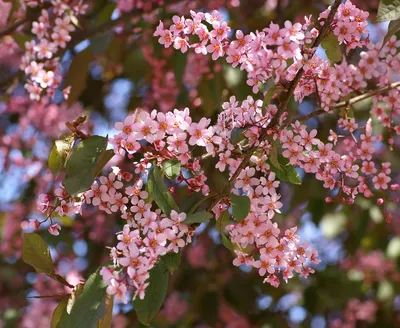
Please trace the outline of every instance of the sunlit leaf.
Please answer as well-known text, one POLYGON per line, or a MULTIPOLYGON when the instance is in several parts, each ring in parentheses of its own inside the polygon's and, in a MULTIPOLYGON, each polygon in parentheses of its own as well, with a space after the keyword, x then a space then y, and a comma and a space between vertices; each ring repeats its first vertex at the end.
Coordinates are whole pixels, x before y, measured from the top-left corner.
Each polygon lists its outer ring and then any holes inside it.
POLYGON ((57 328, 58 324, 59 323, 64 312, 66 311, 68 303, 68 299, 64 299, 58 304, 53 313, 51 321, 51 328, 57 328))
POLYGON ((62 136, 57 140, 55 141, 48 158, 48 168, 52 171, 54 175, 57 175, 60 171, 64 169, 66 160, 69 153, 71 152, 74 141, 74 138, 72 134, 67 134, 62 136))
POLYGON ((73 59, 66 77, 65 85, 71 87, 70 93, 67 102, 69 106, 76 102, 86 87, 86 82, 89 71, 89 65, 93 58, 91 50, 87 48, 76 55, 74 59, 73 59))
POLYGON ((87 190, 92 184, 96 175, 97 171, 99 171, 98 166, 98 160, 106 149, 107 143, 107 138, 99 136, 93 136, 81 141, 72 151, 66 163, 66 176, 63 183, 68 193, 71 195, 87 190))
POLYGON ((111 328, 112 326, 113 308, 114 300, 114 296, 110 295, 106 295, 104 300, 105 304, 105 314, 103 318, 101 318, 97 325, 97 328, 111 328))
POLYGON ((82 292, 74 303, 70 312, 67 327, 76 327, 95 328, 100 320, 105 314, 105 306, 106 286, 98 270, 89 277, 84 286, 82 292))
POLYGON ((381 22, 389 20, 396 20, 400 18, 400 0, 381 0, 379 4, 377 16, 376 20, 377 22, 381 22))
POLYGON ((110 149, 103 152, 102 152, 97 161, 96 166, 94 170, 94 175, 95 177, 99 175, 104 167, 113 157, 115 155, 114 150, 110 149))
POLYGON ((381 48, 381 50, 384 46, 390 39, 400 28, 400 19, 396 19, 398 20, 393 20, 389 23, 388 30, 388 31, 384 38, 382 42, 381 48))
POLYGON ((162 167, 163 171, 168 178, 173 179, 171 178, 175 178, 180 174, 181 166, 179 160, 175 159, 169 159, 171 160, 167 160, 162 163, 162 167))
POLYGON ((339 43, 337 38, 333 33, 329 33, 329 34, 325 36, 321 43, 321 45, 325 50, 326 54, 328 58, 332 63, 336 63, 341 61, 342 59, 342 54, 339 43))

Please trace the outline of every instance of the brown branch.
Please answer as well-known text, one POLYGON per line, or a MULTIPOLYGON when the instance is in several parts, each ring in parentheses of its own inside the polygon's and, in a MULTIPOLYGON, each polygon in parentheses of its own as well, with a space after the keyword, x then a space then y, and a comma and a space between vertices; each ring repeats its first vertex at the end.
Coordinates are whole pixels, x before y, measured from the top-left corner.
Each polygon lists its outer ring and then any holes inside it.
POLYGON ((381 94, 385 92, 400 86, 400 81, 389 84, 389 85, 376 90, 370 91, 364 94, 356 96, 345 101, 343 101, 331 106, 328 112, 322 109, 317 110, 306 115, 300 116, 294 119, 290 122, 283 125, 284 128, 291 124, 297 121, 302 122, 320 115, 329 113, 335 110, 347 107, 376 95, 381 94))
POLYGON ((397 87, 400 87, 400 81, 399 81, 389 84, 389 85, 379 89, 375 90, 369 92, 349 99, 350 100, 343 101, 332 106, 331 105, 331 109, 336 109, 344 107, 350 106, 355 103, 359 102, 375 95, 383 93, 386 91, 393 89, 397 87))
POLYGON ((28 18, 26 17, 22 19, 9 26, 8 26, 3 30, 0 31, 0 37, 7 36, 5 35, 9 35, 12 33, 21 26, 27 22, 28 22, 28 18))
MULTIPOLYGON (((283 100, 282 100, 277 112, 271 122, 271 126, 275 126, 278 122, 281 115, 287 108, 289 102, 304 72, 303 68, 301 67, 292 81, 291 81, 287 91, 283 100)), ((314 41, 311 47, 315 49, 311 57, 312 58, 314 56, 316 49, 320 44, 326 34, 330 28, 330 25, 338 9, 338 8, 342 1, 340 0, 336 0, 332 6, 329 14, 317 37, 314 41)))
MULTIPOLYGON (((287 92, 285 92, 283 100, 281 101, 277 112, 274 116, 268 128, 273 129, 278 125, 281 114, 285 111, 298 83, 300 80, 304 72, 303 68, 300 68, 295 77, 290 83, 287 92)), ((221 199, 229 193, 234 183, 241 172, 248 164, 249 161, 254 152, 259 146, 252 146, 246 151, 243 159, 239 166, 229 180, 228 183, 221 196, 212 203, 211 208, 215 206, 221 199)), ((335 0, 335 3, 332 5, 331 10, 318 36, 312 44, 312 48, 318 47, 330 27, 330 23, 331 23, 342 0, 335 0)), ((261 133, 259 140, 260 142, 264 141, 266 137, 266 133, 261 133)), ((315 49, 313 54, 314 56, 315 49)))

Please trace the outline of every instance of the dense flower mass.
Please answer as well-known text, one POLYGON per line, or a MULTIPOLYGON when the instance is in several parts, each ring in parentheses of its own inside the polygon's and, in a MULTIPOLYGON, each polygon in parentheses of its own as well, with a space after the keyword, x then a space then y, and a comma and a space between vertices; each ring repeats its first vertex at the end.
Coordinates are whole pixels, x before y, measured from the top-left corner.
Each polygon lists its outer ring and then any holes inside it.
MULTIPOLYGON (((396 157, 400 132, 400 42, 395 35, 400 26, 394 19, 385 38, 380 38, 381 28, 370 24, 376 17, 363 3, 335 0, 329 8, 313 2, 304 9, 324 8, 319 15, 294 21, 282 19, 283 2, 255 1, 253 11, 238 0, 187 1, 143 0, 94 1, 70 0, 25 0, 16 4, 0 3, 0 67, 6 72, 0 82, 0 174, 7 173, 0 186, 0 202, 0 245, 7 267, 0 275, 0 313, 10 304, 2 298, 4 276, 18 289, 30 288, 27 295, 41 298, 27 305, 18 323, 23 327, 54 325, 53 313, 63 312, 63 321, 73 318, 82 293, 91 293, 93 285, 102 296, 95 316, 112 316, 113 302, 132 303, 138 319, 142 323, 141 305, 160 315, 155 325, 251 327, 264 323, 265 314, 274 326, 276 314, 283 314, 291 327, 300 324, 289 309, 302 303, 311 326, 350 327, 378 322, 388 301, 396 305, 400 240, 398 236, 400 187, 396 157), (26 275, 24 270, 7 271, 20 257, 41 275, 26 275), (340 290, 335 309, 331 305, 332 288, 345 281, 350 283, 340 290), (28 257, 39 250, 39 265, 28 257), (315 240, 328 244, 328 251, 315 240)), ((129 327, 131 306, 115 305, 113 327, 129 327)), ((0 327, 9 325, 13 314, 0 314, 0 327)), ((297 5, 288 0, 288 9, 297 5)))
MULTIPOLYGON (((39 199, 39 209, 46 214, 73 215, 80 212, 84 204, 92 204, 108 214, 119 212, 127 222, 118 237, 119 243, 110 251, 115 268, 103 268, 101 273, 108 286, 108 292, 124 302, 130 286, 134 287, 134 297, 144 298, 150 269, 168 252, 177 252, 192 240, 193 227, 184 223, 187 213, 174 210, 162 213, 153 203, 144 187, 151 173, 170 161, 179 162, 179 170, 175 177, 169 177, 169 190, 173 193, 176 187, 187 186, 189 193, 201 192, 205 197, 214 197, 212 209, 218 224, 226 212, 232 210, 230 193, 250 198, 250 211, 241 222, 225 224, 221 233, 227 233, 235 251, 234 265, 254 266, 265 281, 276 287, 280 284, 280 273, 286 282, 295 272, 305 277, 314 272, 309 263, 319 263, 318 253, 300 240, 295 227, 282 232, 273 220, 283 206, 279 192, 280 183, 275 170, 282 170, 281 165, 290 165, 315 176, 331 194, 325 201, 353 204, 357 195, 380 197, 380 190, 397 190, 397 184, 391 184, 390 163, 375 164, 372 159, 378 137, 372 134, 371 120, 362 127, 346 114, 338 123, 343 135, 331 131, 330 142, 324 143, 317 136, 317 130, 308 130, 300 121, 288 122, 287 113, 282 113, 277 104, 269 104, 249 96, 240 104, 233 95, 224 105, 215 125, 206 117, 194 123, 188 108, 164 113, 154 110, 150 113, 140 110, 114 125, 119 132, 109 140, 116 154, 130 159, 133 165, 132 172, 124 172, 116 166, 108 176, 100 177, 89 190, 72 199, 64 189, 57 189, 53 195, 42 195, 39 199), (209 157, 217 157, 216 170, 229 172, 230 191, 218 198, 211 195, 202 161, 209 157), (194 156, 192 152, 195 148, 204 150, 202 154, 194 156), (278 163, 277 152, 288 162, 278 163), (238 132, 243 135, 241 140, 236 140, 238 132), (135 160, 137 154, 143 154, 139 161, 135 160)), ((226 55, 226 61, 234 67, 238 66, 248 74, 247 82, 257 94, 261 85, 271 78, 282 87, 300 77, 293 94, 299 100, 316 92, 322 108, 327 111, 339 100, 366 85, 367 80, 379 77, 366 72, 374 62, 380 67, 379 85, 388 85, 395 77, 388 72, 399 60, 395 57, 386 56, 395 42, 393 38, 388 45, 374 45, 361 37, 369 32, 365 28, 368 15, 348 2, 339 6, 330 24, 335 36, 350 49, 367 45, 369 50, 361 52, 361 60, 358 66, 348 64, 345 60, 334 66, 316 54, 314 46, 320 32, 307 19, 305 24, 285 22, 284 28, 272 23, 262 31, 245 35, 240 30, 236 31, 236 40, 230 41, 231 29, 216 10, 211 13, 191 12, 192 19, 176 16, 168 30, 161 21, 154 34, 165 48, 172 46, 184 53, 191 47, 198 54, 211 54, 213 61, 226 55), (197 35, 199 42, 191 43, 190 35, 197 35)), ((392 131, 397 120, 396 115, 384 116, 386 112, 395 110, 398 90, 392 89, 388 96, 378 95, 374 97, 374 107, 378 107, 382 99, 390 108, 370 111, 392 131)), ((57 236, 61 226, 53 223, 48 230, 57 236)), ((323 26, 330 13, 329 9, 318 17, 323 26)), ((378 199, 378 204, 397 202, 397 198, 378 199)))
MULTIPOLYGON (((213 61, 225 56, 227 62, 234 67, 238 66, 247 72, 247 84, 252 87, 254 93, 258 93, 260 85, 265 83, 272 78, 276 83, 288 81, 292 81, 295 75, 302 66, 304 74, 295 93, 296 98, 300 100, 315 92, 319 93, 323 107, 327 106, 350 93, 347 87, 341 90, 342 86, 331 85, 329 76, 336 76, 336 69, 331 67, 329 62, 314 54, 313 44, 319 33, 317 29, 313 27, 309 18, 303 24, 286 21, 283 28, 276 24, 272 23, 261 31, 246 35, 240 30, 235 31, 236 40, 229 40, 231 29, 226 22, 222 22, 223 16, 216 11, 211 14, 191 11, 191 18, 173 16, 174 24, 167 30, 161 21, 154 35, 159 37, 159 42, 166 47, 172 46, 184 53, 191 47, 199 54, 211 53, 213 61), (192 34, 198 38, 198 42, 190 43, 192 34)), ((366 29, 368 13, 360 10, 349 1, 340 5, 331 24, 334 33, 338 38, 340 43, 345 43, 348 49, 364 46, 369 43, 369 39, 362 39, 362 35, 368 35, 368 30, 366 29)), ((327 19, 330 9, 320 14, 321 25, 327 19)), ((345 77, 342 81, 348 81, 345 77)))
MULTIPOLYGON (((81 1, 71 8, 69 5, 61 1, 56 0, 52 1, 54 7, 50 10, 42 9, 41 13, 37 21, 33 21, 31 33, 37 38, 25 43, 26 52, 22 58, 20 67, 30 78, 24 86, 29 93, 31 100, 39 100, 44 93, 52 99, 63 77, 59 70, 60 58, 58 54, 66 47, 68 42, 71 41, 71 34, 76 28, 73 22, 77 20, 76 16, 82 15, 86 12, 87 6, 81 1)), ((63 91, 65 99, 68 98, 70 87, 68 85, 63 91)), ((36 2, 28 2, 28 5, 36 7, 36 2)))

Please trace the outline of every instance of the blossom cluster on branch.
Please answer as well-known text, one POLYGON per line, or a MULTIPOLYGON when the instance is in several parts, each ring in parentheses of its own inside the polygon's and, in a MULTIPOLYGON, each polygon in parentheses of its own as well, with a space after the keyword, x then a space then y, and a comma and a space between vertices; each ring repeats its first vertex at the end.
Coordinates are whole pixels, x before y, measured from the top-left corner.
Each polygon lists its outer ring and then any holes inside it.
MULTIPOLYGON (((38 201, 40 211, 50 218, 55 212, 62 216, 80 213, 84 204, 92 204, 108 214, 119 212, 127 222, 118 237, 119 243, 111 251, 114 268, 104 267, 101 273, 108 286, 108 293, 116 295, 118 300, 126 301, 126 292, 133 287, 135 297, 144 298, 150 271, 159 260, 169 252, 178 253, 191 239, 193 228, 189 219, 190 213, 181 212, 171 197, 176 188, 187 187, 189 193, 201 193, 212 201, 209 209, 214 213, 222 234, 227 233, 236 255, 232 264, 254 266, 267 283, 278 287, 281 275, 286 282, 295 272, 305 277, 314 272, 309 262, 319 263, 318 253, 306 243, 301 243, 295 227, 282 232, 273 218, 282 208, 279 191, 281 171, 290 168, 295 175, 295 166, 313 175, 331 192, 326 201, 352 204, 358 194, 378 198, 378 205, 399 201, 381 193, 386 190, 397 191, 398 185, 390 183, 390 163, 383 162, 378 166, 371 160, 375 149, 374 142, 380 138, 373 135, 370 121, 360 128, 354 118, 350 118, 347 110, 338 124, 344 135, 331 132, 330 142, 324 143, 317 136, 317 130, 310 130, 298 120, 290 124, 284 105, 289 99, 280 100, 279 90, 293 85, 293 94, 298 101, 316 92, 321 107, 327 111, 342 98, 367 86, 367 81, 378 77, 380 86, 391 84, 395 77, 390 71, 399 62, 397 56, 387 56, 398 43, 393 37, 387 45, 374 45, 361 37, 369 32, 365 28, 368 15, 348 2, 339 5, 333 18, 329 22, 329 9, 320 15, 321 26, 328 22, 333 34, 349 49, 368 45, 368 51, 361 52, 361 60, 357 67, 344 61, 333 66, 315 53, 320 31, 313 26, 309 17, 304 24, 286 22, 284 29, 273 23, 262 31, 245 35, 239 29, 233 42, 228 39, 231 30, 216 10, 210 14, 192 12, 192 19, 173 16, 174 24, 167 30, 161 22, 154 34, 165 47, 171 46, 184 52, 193 47, 198 55, 211 53, 214 60, 226 55, 227 62, 246 71, 249 76, 247 82, 257 94, 260 85, 273 78, 276 84, 271 97, 273 101, 257 100, 250 96, 240 104, 233 95, 224 105, 216 123, 204 117, 197 122, 193 122, 188 108, 164 113, 154 110, 150 113, 139 110, 114 126, 121 132, 109 139, 116 155, 127 157, 133 166, 131 172, 124 172, 116 166, 108 176, 103 176, 93 183, 91 189, 73 197, 63 188, 56 189, 54 193, 41 195, 38 201), (229 172, 229 182, 225 189, 214 193, 207 184, 207 175, 201 164, 207 157, 217 157, 216 170, 229 172), (150 197, 147 190, 150 178, 161 169, 168 175, 168 207, 150 197), (250 202, 248 214, 239 219, 233 209, 233 197, 247 197, 250 202), (376 62, 380 75, 368 74, 369 67, 376 62), (233 211, 234 221, 222 222, 224 215, 233 211), (197 43, 190 43, 193 34, 201 40, 197 43), (243 137, 236 140, 238 133, 243 137)), ((398 89, 393 88, 387 96, 374 94, 374 107, 371 112, 377 116, 389 130, 399 130, 394 127, 398 89), (391 111, 389 122, 385 113, 391 111)), ((52 224, 48 230, 57 236, 59 224, 52 224)), ((37 228, 41 223, 35 220, 32 225, 37 228)))
MULTIPOLYGON (((67 47, 67 43, 71 40, 71 34, 76 28, 73 22, 76 21, 76 16, 86 14, 87 6, 81 1, 72 7, 60 0, 53 0, 50 9, 42 9, 38 20, 33 22, 32 27, 32 33, 36 39, 25 42, 25 53, 21 60, 20 68, 29 76, 29 80, 24 86, 29 93, 31 100, 39 100, 45 93, 48 97, 53 98, 54 94, 62 80, 63 76, 59 70, 60 62, 60 52, 67 47)), ((70 87, 68 86, 63 90, 64 98, 68 98, 70 87)), ((27 1, 30 6, 35 7, 38 5, 35 1, 27 1)))

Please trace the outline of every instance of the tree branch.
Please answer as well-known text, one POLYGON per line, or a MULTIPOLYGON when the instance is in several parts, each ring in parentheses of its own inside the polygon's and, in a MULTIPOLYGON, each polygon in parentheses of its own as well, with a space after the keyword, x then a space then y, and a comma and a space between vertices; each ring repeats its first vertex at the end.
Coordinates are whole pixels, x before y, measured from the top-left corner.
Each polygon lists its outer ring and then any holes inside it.
MULTIPOLYGON (((295 77, 290 83, 287 91, 284 95, 283 99, 280 103, 277 113, 275 114, 268 127, 269 129, 273 129, 278 125, 281 114, 286 111, 289 102, 294 92, 296 87, 300 80, 304 72, 303 68, 300 68, 295 77)), ((215 206, 219 201, 221 199, 229 193, 231 188, 243 169, 247 166, 250 159, 254 152, 259 146, 252 146, 246 151, 243 159, 239 166, 229 180, 227 186, 224 191, 222 195, 212 203, 211 208, 215 206)), ((322 27, 318 36, 314 41, 312 45, 312 49, 318 47, 330 27, 330 25, 342 1, 340 0, 335 0, 334 4, 331 6, 331 10, 323 26, 322 27)), ((265 140, 266 134, 265 132, 260 135, 259 140, 261 142, 265 140)), ((315 49, 311 57, 311 58, 315 55, 315 49)))
MULTIPOLYGON (((303 68, 301 67, 294 78, 291 82, 288 88, 287 92, 278 109, 278 110, 270 124, 272 127, 277 124, 281 115, 287 108, 289 102, 304 72, 303 68)), ((318 36, 314 41, 311 47, 315 49, 311 57, 312 58, 314 56, 316 49, 322 41, 324 37, 330 28, 330 25, 337 11, 340 4, 341 4, 342 0, 335 0, 334 4, 331 7, 330 13, 327 18, 322 27, 318 36)))
POLYGON ((297 117, 290 122, 282 126, 285 127, 297 121, 302 122, 320 115, 329 113, 333 111, 338 109, 347 107, 376 95, 381 94, 385 92, 400 86, 400 81, 389 84, 389 85, 376 90, 371 91, 361 95, 356 96, 345 101, 343 101, 331 106, 328 112, 322 109, 317 110, 306 115, 297 117))
POLYGON ((14 32, 17 28, 21 26, 27 22, 28 22, 28 18, 26 17, 22 19, 9 26, 7 26, 4 30, 0 31, 0 37, 2 37, 8 35, 9 35, 14 32))

